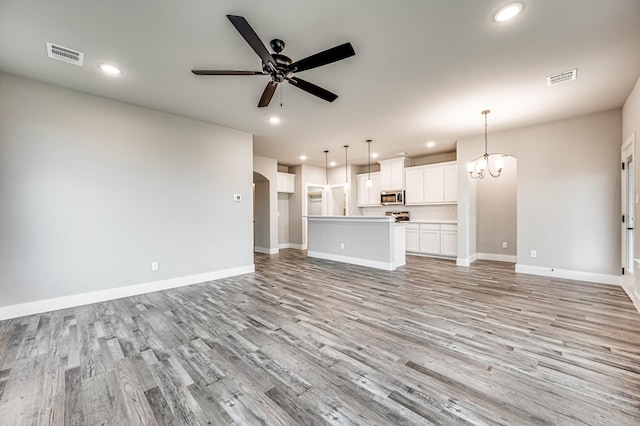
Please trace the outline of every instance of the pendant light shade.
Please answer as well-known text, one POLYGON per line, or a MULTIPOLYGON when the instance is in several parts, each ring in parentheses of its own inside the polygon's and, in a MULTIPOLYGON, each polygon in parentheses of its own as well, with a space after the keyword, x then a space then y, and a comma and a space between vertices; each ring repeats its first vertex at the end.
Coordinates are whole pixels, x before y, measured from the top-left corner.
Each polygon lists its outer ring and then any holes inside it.
POLYGON ((329 191, 330 189, 330 187, 328 183, 328 150, 324 150, 325 156, 325 191, 329 191))
POLYGON ((344 189, 345 193, 348 191, 349 187, 348 173, 347 166, 348 168, 347 150, 348 152, 349 145, 344 145, 345 151, 345 178, 344 189))

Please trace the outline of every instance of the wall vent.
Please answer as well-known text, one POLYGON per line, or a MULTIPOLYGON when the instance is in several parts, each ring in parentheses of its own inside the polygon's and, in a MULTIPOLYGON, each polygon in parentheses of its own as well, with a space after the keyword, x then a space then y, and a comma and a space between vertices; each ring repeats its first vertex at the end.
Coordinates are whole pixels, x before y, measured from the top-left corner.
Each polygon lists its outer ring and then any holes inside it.
POLYGON ((46 42, 47 47, 47 51, 48 57, 54 59, 65 62, 65 63, 79 66, 83 66, 83 62, 84 54, 81 52, 55 44, 50 42, 46 42))
POLYGON ((552 75, 547 77, 547 86, 551 86, 569 81, 575 80, 577 77, 577 68, 567 71, 552 75))

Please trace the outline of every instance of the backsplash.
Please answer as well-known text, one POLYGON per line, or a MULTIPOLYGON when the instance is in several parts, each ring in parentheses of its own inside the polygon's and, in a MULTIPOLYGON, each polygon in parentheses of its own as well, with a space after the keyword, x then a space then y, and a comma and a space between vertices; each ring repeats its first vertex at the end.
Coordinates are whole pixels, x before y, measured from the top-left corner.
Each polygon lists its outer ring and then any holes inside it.
POLYGON ((359 213, 364 216, 377 216, 384 215, 388 211, 409 211, 412 220, 457 220, 457 204, 448 204, 446 205, 436 205, 414 206, 399 205, 375 207, 358 208, 359 213))

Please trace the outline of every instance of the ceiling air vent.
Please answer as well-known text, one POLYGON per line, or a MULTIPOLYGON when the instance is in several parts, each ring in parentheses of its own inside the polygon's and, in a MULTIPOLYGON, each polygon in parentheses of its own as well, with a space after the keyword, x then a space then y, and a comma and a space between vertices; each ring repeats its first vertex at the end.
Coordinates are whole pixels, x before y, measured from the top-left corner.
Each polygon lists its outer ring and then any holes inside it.
POLYGON ((49 58, 55 59, 64 62, 68 64, 73 64, 79 66, 83 66, 83 61, 84 53, 70 49, 50 42, 46 42, 47 48, 47 53, 49 58))
POLYGON ((569 81, 575 80, 577 77, 577 68, 573 69, 574 70, 567 71, 553 75, 547 77, 547 86, 551 86, 569 81))

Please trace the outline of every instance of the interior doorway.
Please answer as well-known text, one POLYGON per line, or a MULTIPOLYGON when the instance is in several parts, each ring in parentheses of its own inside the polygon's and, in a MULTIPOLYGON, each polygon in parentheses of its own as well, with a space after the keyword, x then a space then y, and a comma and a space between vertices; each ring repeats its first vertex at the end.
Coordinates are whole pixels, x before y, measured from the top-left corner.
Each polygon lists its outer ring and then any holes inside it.
POLYGON ((621 151, 621 210, 622 214, 621 227, 621 238, 622 284, 629 289, 633 288, 634 283, 633 279, 634 269, 634 218, 635 214, 634 210, 635 198, 635 169, 634 158, 635 133, 624 142, 621 151))
POLYGON ((270 235, 271 231, 270 224, 270 206, 269 202, 270 196, 270 188, 269 181, 266 177, 259 173, 253 172, 254 224, 254 252, 271 254, 270 243, 270 235))

